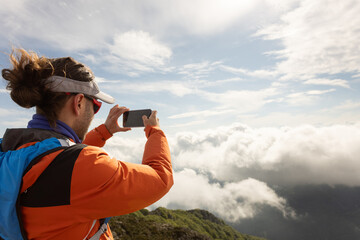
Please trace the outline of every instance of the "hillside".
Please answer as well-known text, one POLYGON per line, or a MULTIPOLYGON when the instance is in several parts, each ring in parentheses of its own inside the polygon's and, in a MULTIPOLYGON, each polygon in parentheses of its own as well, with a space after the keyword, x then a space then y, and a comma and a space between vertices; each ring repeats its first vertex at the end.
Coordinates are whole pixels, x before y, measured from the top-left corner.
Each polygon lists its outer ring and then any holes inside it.
POLYGON ((180 240, 194 239, 199 240, 224 239, 251 240, 263 240, 265 239, 239 233, 231 227, 225 224, 223 220, 219 219, 210 213, 204 210, 191 210, 187 211, 179 210, 170 210, 163 208, 159 208, 151 212, 145 209, 144 209, 134 213, 122 216, 113 217, 110 222, 110 225, 115 239, 127 240, 126 239, 146 240, 150 239, 155 240, 169 240, 173 239, 180 240))

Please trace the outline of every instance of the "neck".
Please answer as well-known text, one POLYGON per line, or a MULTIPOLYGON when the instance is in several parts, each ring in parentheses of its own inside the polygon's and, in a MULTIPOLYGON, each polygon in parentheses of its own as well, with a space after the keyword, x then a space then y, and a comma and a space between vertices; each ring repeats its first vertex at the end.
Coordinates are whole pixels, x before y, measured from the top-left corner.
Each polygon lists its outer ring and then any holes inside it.
POLYGON ((56 126, 55 128, 51 127, 47 119, 44 115, 39 114, 35 114, 32 119, 28 124, 28 128, 33 128, 44 129, 54 131, 62 134, 70 138, 76 142, 76 143, 80 143, 81 141, 78 136, 72 128, 65 123, 59 120, 56 121, 56 126))

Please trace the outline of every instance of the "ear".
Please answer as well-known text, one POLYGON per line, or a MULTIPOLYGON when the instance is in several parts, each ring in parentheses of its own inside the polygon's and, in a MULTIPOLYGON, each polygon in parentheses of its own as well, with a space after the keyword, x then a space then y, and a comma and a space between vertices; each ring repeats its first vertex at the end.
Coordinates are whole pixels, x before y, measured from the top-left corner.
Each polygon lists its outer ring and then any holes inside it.
POLYGON ((79 116, 81 112, 81 110, 84 106, 85 108, 84 98, 85 98, 83 94, 78 94, 74 96, 72 104, 73 108, 73 110, 76 116, 79 116))

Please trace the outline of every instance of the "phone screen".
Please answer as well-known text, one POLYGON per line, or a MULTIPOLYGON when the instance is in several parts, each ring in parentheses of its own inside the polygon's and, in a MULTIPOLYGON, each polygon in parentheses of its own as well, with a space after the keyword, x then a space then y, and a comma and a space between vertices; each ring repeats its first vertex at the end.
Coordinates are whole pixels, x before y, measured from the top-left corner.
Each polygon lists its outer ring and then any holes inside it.
POLYGON ((136 110, 128 111, 123 114, 123 127, 144 127, 142 116, 145 115, 148 117, 150 117, 152 110, 150 109, 145 109, 141 110, 136 110))

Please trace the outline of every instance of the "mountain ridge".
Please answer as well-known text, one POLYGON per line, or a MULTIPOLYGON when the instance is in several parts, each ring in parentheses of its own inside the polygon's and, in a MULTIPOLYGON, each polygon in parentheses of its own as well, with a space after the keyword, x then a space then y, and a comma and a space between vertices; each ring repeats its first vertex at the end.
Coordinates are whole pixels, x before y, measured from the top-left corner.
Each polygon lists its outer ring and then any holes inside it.
POLYGON ((218 218, 208 211, 199 209, 187 210, 171 210, 161 207, 151 211, 145 209, 126 215, 113 217, 109 223, 115 239, 134 239, 141 240, 150 239, 173 240, 171 239, 184 240, 192 239, 201 240, 225 239, 248 240, 266 240, 262 238, 240 233, 232 227, 226 224, 223 220, 218 218))

